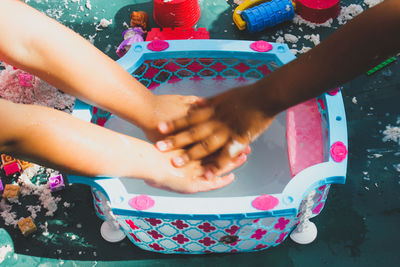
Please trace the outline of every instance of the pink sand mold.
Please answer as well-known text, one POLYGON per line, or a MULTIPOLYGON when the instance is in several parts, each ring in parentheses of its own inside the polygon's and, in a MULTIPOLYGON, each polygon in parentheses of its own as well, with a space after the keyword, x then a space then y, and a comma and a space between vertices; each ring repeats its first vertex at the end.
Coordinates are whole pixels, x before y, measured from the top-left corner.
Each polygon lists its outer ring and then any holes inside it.
POLYGON ((252 202, 252 206, 257 209, 260 210, 270 210, 277 206, 279 204, 279 200, 276 198, 270 195, 261 195, 253 200, 252 202))
POLYGON ((331 146, 330 153, 332 157, 335 162, 342 162, 346 157, 348 152, 347 151, 346 145, 342 142, 338 141, 339 142, 336 142, 331 146))
POLYGON ((21 171, 19 164, 17 162, 13 162, 3 166, 3 168, 7 176, 17 173, 21 171))
POLYGON ((48 181, 51 191, 54 192, 59 191, 65 188, 65 184, 62 175, 56 175, 58 176, 50 177, 48 181))
POLYGON ((154 206, 155 202, 152 198, 146 195, 141 195, 134 197, 129 200, 129 205, 133 208, 137 210, 144 210, 149 209, 154 206))
POLYGON ((256 41, 251 44, 250 47, 252 49, 255 51, 260 52, 267 52, 271 50, 272 50, 273 46, 268 42, 261 40, 257 41, 256 41))

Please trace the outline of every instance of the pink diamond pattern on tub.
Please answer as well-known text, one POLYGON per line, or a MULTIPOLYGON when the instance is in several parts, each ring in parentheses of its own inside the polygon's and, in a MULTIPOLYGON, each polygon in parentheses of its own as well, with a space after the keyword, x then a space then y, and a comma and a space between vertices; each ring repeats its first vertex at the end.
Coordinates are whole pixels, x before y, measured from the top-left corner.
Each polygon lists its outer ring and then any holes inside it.
POLYGON ((175 242, 171 242, 173 241, 166 239, 164 239, 160 241, 159 244, 163 247, 169 250, 174 249, 176 249, 178 247, 175 242))
POLYGON ((134 219, 135 223, 136 226, 143 230, 146 230, 151 229, 154 227, 152 226, 148 223, 142 219, 138 218, 140 219, 134 219))
POLYGON ((232 248, 226 245, 222 244, 218 244, 218 245, 212 247, 212 250, 215 252, 227 252, 231 250, 232 248))
MULTIPOLYGON (((167 224, 165 224, 160 227, 158 227, 158 231, 164 235, 165 236, 170 237, 176 235, 177 231, 175 228, 167 224)), ((173 224, 172 222, 171 224, 173 224)))
POLYGON ((232 221, 230 220, 221 220, 219 221, 213 221, 213 224, 218 228, 222 228, 227 227, 232 224, 232 221))
POLYGON ((194 240, 197 240, 204 237, 206 235, 203 232, 198 230, 194 228, 190 228, 189 230, 184 230, 183 233, 190 238, 194 240))
MULTIPOLYGON (((255 219, 209 220, 193 220, 171 219, 147 218, 140 218, 132 216, 125 216, 117 215, 116 219, 131 241, 140 248, 165 253, 200 253, 223 252, 235 252, 259 250, 275 246, 284 240, 299 220, 295 216, 285 217, 271 217, 255 219), (236 239, 233 243, 227 243, 220 241, 225 237, 231 237, 236 239)), ((99 211, 103 212, 103 208, 100 202, 94 199, 94 203, 99 206, 99 211)), ((324 188, 319 188, 319 190, 327 190, 324 188)))

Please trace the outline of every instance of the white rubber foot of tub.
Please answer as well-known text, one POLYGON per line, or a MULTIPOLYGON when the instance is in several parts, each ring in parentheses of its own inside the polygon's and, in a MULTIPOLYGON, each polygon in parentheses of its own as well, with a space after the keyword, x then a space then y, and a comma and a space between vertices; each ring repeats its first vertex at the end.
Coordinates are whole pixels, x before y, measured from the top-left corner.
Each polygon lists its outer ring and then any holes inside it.
POLYGON ((100 233, 101 231, 101 235, 103 238, 104 239, 109 242, 117 242, 122 241, 125 237, 125 236, 124 232, 120 229, 114 226, 112 222, 106 221, 104 221, 101 226, 100 233))
POLYGON ((308 222, 307 225, 308 226, 304 228, 302 232, 300 232, 296 231, 296 229, 290 234, 290 238, 295 242, 299 244, 308 244, 312 242, 316 239, 317 233, 317 229, 316 225, 312 222, 308 222))

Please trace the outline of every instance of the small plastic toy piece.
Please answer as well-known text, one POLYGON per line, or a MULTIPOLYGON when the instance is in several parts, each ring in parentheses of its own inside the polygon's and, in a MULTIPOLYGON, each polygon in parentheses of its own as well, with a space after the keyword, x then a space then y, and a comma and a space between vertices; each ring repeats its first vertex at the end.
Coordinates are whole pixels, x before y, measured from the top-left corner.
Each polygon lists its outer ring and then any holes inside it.
POLYGON ((147 13, 143 11, 133 11, 130 16, 131 20, 130 22, 130 26, 133 28, 138 27, 142 28, 145 31, 147 29, 148 21, 149 21, 149 17, 147 13))
POLYGON ((21 171, 21 169, 18 163, 15 161, 16 162, 12 162, 5 165, 3 165, 3 170, 4 168, 5 173, 7 176, 12 175, 21 171))
POLYGON ((18 221, 18 226, 20 230, 24 236, 28 236, 29 235, 37 230, 36 226, 33 221, 31 217, 27 217, 27 218, 22 219, 18 221))
POLYGON ((330 153, 332 157, 335 162, 341 162, 346 158, 348 151, 347 153, 347 149, 344 143, 339 141, 340 142, 336 142, 331 146, 330 153))
POLYGON ((31 74, 22 72, 19 75, 19 84, 24 87, 32 87, 32 83, 33 77, 31 74))
POLYGON ((272 196, 268 195, 261 195, 253 200, 252 202, 252 206, 257 209, 260 210, 268 210, 272 209, 279 204, 279 200, 276 198, 272 196))
POLYGON ((10 184, 6 184, 4 188, 3 195, 3 197, 9 200, 17 199, 20 193, 20 187, 18 185, 10 184))
POLYGON ((244 0, 234 11, 233 16, 233 20, 239 30, 245 30, 246 28, 246 22, 242 19, 241 14, 244 10, 251 8, 259 4, 266 2, 268 0, 244 0))
POLYGON ((152 198, 146 195, 141 195, 134 197, 129 200, 129 205, 133 208, 137 210, 145 210, 150 208, 154 206, 155 202, 152 198))
POLYGON ((264 3, 249 9, 244 10, 241 14, 242 18, 246 21, 248 32, 257 32, 265 29, 265 28, 274 26, 283 22, 287 20, 291 20, 294 16, 294 7, 291 0, 272 0, 274 1, 264 3))
POLYGON ((102 223, 100 230, 101 235, 106 241, 114 243, 117 242, 122 241, 125 237, 126 236, 124 232, 116 225, 112 221, 108 221, 108 220, 102 223))
POLYGON ((1 194, 4 190, 4 188, 1 178, 0 180, 0 192, 1 194))
POLYGON ((11 156, 5 154, 1 154, 1 159, 3 167, 4 166, 11 163, 16 162, 17 160, 11 156))
POLYGON ((336 89, 333 89, 327 92, 329 95, 334 96, 341 90, 338 88, 334 88, 336 89))
POLYGON ((135 28, 130 28, 123 32, 124 41, 120 44, 116 51, 117 55, 120 57, 124 56, 130 48, 134 42, 143 42, 144 40, 143 36, 145 33, 141 27, 133 27, 135 28))
POLYGON ((154 0, 153 16, 156 23, 161 27, 166 27, 173 28, 177 27, 186 28, 191 28, 196 24, 199 19, 201 14, 201 10, 199 5, 198 0, 154 0))
POLYGON ((323 23, 330 19, 337 17, 340 11, 340 0, 326 0, 322 1, 318 0, 296 0, 296 12, 304 19, 311 22, 316 23, 323 23))
POLYGON ((295 242, 299 244, 307 244, 311 243, 316 239, 318 231, 316 226, 313 222, 309 221, 308 221, 306 226, 304 227, 303 227, 302 231, 298 231, 297 228, 290 234, 290 238, 295 242))
POLYGON ((152 28, 152 30, 147 34, 146 41, 159 40, 172 40, 195 39, 209 39, 209 33, 206 28, 197 28, 197 30, 193 28, 186 29, 178 27, 173 29, 171 28, 163 28, 162 30, 159 28, 152 28))
POLYGON ((61 174, 54 177, 50 177, 48 181, 51 191, 54 192, 61 190, 65 188, 65 184, 62 176, 61 174))
POLYGON ((19 165, 23 171, 28 168, 34 166, 34 164, 26 161, 17 159, 17 161, 19 165))
POLYGON ((376 66, 372 69, 370 70, 365 74, 370 75, 371 75, 381 69, 397 60, 395 56, 392 57, 386 60, 380 64, 376 66))
POLYGON ((266 52, 270 51, 273 47, 270 43, 262 40, 258 41, 256 41, 251 44, 250 47, 252 49, 255 51, 260 52, 266 52))
POLYGON ((138 42, 143 42, 144 40, 143 36, 146 32, 148 22, 149 18, 147 13, 143 11, 133 11, 130 16, 131 19, 130 24, 131 28, 128 29, 123 32, 124 41, 120 44, 116 51, 117 55, 120 57, 124 56, 128 50, 129 50, 133 43, 138 42))
POLYGON ((156 52, 162 51, 168 48, 169 47, 169 43, 167 41, 161 40, 152 40, 147 46, 148 49, 154 51, 158 51, 156 52))

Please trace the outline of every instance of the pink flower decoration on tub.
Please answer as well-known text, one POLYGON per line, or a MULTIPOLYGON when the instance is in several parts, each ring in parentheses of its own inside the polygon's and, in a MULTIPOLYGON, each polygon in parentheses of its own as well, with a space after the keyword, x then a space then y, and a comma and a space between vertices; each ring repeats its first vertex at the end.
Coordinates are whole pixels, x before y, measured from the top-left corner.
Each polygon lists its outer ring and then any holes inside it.
POLYGON ((313 211, 313 214, 317 214, 320 213, 321 210, 324 204, 325 203, 320 203, 313 209, 312 213, 313 211))
POLYGON ((140 229, 139 228, 139 227, 135 225, 133 221, 131 220, 125 220, 125 222, 129 225, 132 230, 140 229))
POLYGON ((277 239, 275 243, 281 243, 286 237, 288 232, 283 232, 285 233, 281 233, 278 239, 277 239))
POLYGON ((189 225, 185 223, 181 220, 177 220, 171 223, 171 224, 175 226, 179 229, 183 229, 189 227, 189 225))
POLYGON ((251 238, 255 238, 255 239, 259 240, 268 232, 265 230, 259 229, 258 228, 252 236, 251 234, 251 238))
POLYGON ((139 210, 145 210, 150 208, 154 206, 155 202, 152 198, 146 195, 141 195, 134 197, 129 200, 129 205, 133 208, 139 210))
POLYGON ((147 47, 148 49, 154 51, 159 52, 157 51, 162 51, 168 48, 169 47, 169 43, 163 40, 159 40, 157 39, 152 41, 147 45, 147 47))
POLYGON ((180 244, 185 244, 183 243, 187 242, 191 241, 182 234, 178 234, 178 235, 172 238, 172 239, 176 241, 180 244))
POLYGON ((253 200, 252 202, 252 206, 257 209, 262 210, 268 210, 272 209, 278 205, 279 204, 279 200, 276 198, 272 196, 268 195, 261 195, 253 200))
POLYGON ((275 230, 276 229, 280 229, 282 231, 284 230, 286 226, 290 221, 289 219, 281 218, 279 218, 278 221, 278 223, 274 225, 275 230))
POLYGON ((216 230, 216 227, 212 226, 210 223, 207 222, 203 223, 204 224, 198 226, 198 228, 203 230, 203 231, 207 233, 212 231, 216 230))
POLYGON ((164 248, 160 246, 156 243, 152 243, 154 244, 150 244, 149 247, 150 247, 157 251, 161 251, 165 249, 164 248))
POLYGON ((337 142, 336 142, 331 146, 330 153, 332 157, 335 162, 341 162, 346 158, 348 151, 347 153, 347 149, 344 143, 339 141, 337 142))
POLYGON ((269 43, 265 41, 261 40, 260 41, 256 41, 251 44, 250 47, 252 49, 255 51, 260 52, 265 52, 269 51, 274 47, 269 43))
POLYGON ((145 220, 151 224, 153 226, 157 226, 157 225, 162 223, 162 221, 158 219, 154 218, 145 218, 145 220))

